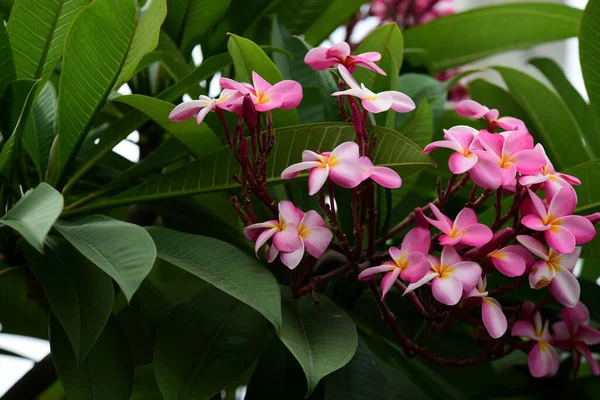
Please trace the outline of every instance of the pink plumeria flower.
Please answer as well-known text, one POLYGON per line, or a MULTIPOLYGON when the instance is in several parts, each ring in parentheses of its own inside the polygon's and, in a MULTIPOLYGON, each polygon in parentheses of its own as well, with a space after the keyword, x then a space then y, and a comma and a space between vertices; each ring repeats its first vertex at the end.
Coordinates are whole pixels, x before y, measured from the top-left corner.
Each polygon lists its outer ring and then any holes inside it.
POLYGON ((390 108, 398 112, 405 113, 413 110, 416 106, 413 100, 405 94, 397 91, 385 91, 377 94, 368 89, 362 84, 359 86, 350 73, 341 63, 338 68, 340 74, 343 79, 351 89, 335 92, 331 96, 353 96, 359 98, 364 108, 368 111, 374 113, 387 112, 390 108))
POLYGON ((473 152, 481 159, 485 159, 494 162, 500 166, 502 170, 502 185, 509 185, 513 183, 517 172, 521 174, 529 174, 539 172, 546 162, 543 154, 539 150, 533 148, 533 139, 529 133, 524 131, 516 131, 504 132, 501 134, 493 134, 486 131, 481 131, 478 136, 479 143, 482 145, 485 151, 477 150, 473 152))
POLYGON ((479 119, 485 119, 490 129, 498 127, 508 131, 527 131, 527 129, 522 121, 516 118, 510 117, 505 117, 499 118, 499 112, 495 109, 490 109, 473 100, 465 100, 457 104, 456 111, 459 115, 479 119))
POLYGON ((362 167, 360 161, 359 148, 357 144, 353 142, 344 142, 335 148, 332 152, 328 152, 319 154, 309 150, 302 151, 302 162, 290 166, 283 171, 281 175, 282 179, 291 179, 295 177, 303 170, 310 170, 308 183, 309 195, 317 193, 322 187, 328 178, 338 185, 345 188, 353 188, 359 185, 362 181, 362 167))
POLYGON ((524 337, 537 342, 528 354, 528 364, 530 372, 535 378, 546 377, 551 377, 557 374, 560 361, 559 356, 556 350, 552 345, 552 338, 548 329, 548 320, 543 325, 539 311, 533 315, 533 322, 530 320, 521 320, 516 322, 512 327, 511 336, 517 336, 524 337))
POLYGON ((524 186, 529 186, 535 184, 539 184, 544 183, 544 188, 547 200, 551 200, 558 191, 565 187, 572 188, 572 185, 580 185, 581 181, 577 178, 573 176, 556 172, 550 160, 547 156, 543 147, 541 144, 537 144, 536 149, 543 154, 546 161, 546 163, 537 174, 521 176, 519 179, 519 183, 524 186))
POLYGON ((516 237, 519 242, 535 255, 540 258, 533 266, 529 274, 529 283, 531 288, 536 290, 548 286, 550 292, 558 302, 568 307, 573 307, 578 303, 580 295, 580 286, 577 278, 572 274, 581 251, 581 247, 576 247, 572 253, 566 254, 560 253, 552 249, 547 249, 540 241, 530 236, 520 235, 516 237))
POLYGON ((463 292, 470 292, 477 284, 482 273, 481 267, 477 263, 468 261, 463 261, 452 246, 446 245, 442 249, 441 259, 430 255, 428 256, 431 270, 420 280, 409 285, 404 294, 408 293, 432 280, 432 293, 436 300, 444 304, 451 306, 457 304, 461 299, 463 292))
POLYGON ((359 274, 358 278, 363 281, 371 279, 379 273, 385 273, 381 282, 382 296, 381 300, 383 301, 386 295, 391 288, 398 277, 408 282, 416 282, 423 278, 426 273, 430 270, 430 264, 426 255, 429 251, 431 239, 429 230, 421 212, 416 210, 417 216, 417 226, 407 233, 403 240, 400 249, 392 246, 389 250, 389 254, 393 261, 389 261, 385 262, 380 266, 368 268, 364 270, 359 274))
POLYGON ((362 168, 362 180, 371 179, 380 185, 387 188, 393 189, 401 187, 402 183, 401 177, 391 168, 378 166, 374 166, 370 158, 366 156, 362 156, 359 160, 362 168))
POLYGON ((480 246, 490 241, 493 236, 491 229, 485 225, 479 224, 474 210, 470 208, 464 208, 453 221, 446 216, 431 202, 430 207, 437 220, 425 217, 428 222, 444 233, 438 238, 441 245, 455 245, 459 243, 471 246, 480 246))
POLYGON ((208 113, 218 108, 234 112, 239 108, 241 111, 242 96, 237 90, 224 89, 218 98, 214 99, 203 95, 199 96, 199 100, 194 100, 181 103, 173 109, 169 115, 170 121, 181 122, 195 116, 197 125, 200 125, 208 113))
POLYGON ((587 218, 577 215, 572 215, 576 205, 576 200, 572 191, 570 188, 563 188, 553 197, 548 206, 536 194, 529 190, 529 194, 533 208, 528 215, 524 215, 520 223, 531 229, 537 231, 543 231, 546 242, 555 250, 562 253, 569 254, 574 251, 576 244, 583 244, 592 240, 596 233, 594 226, 587 218))
POLYGON ((289 110, 298 107, 302 99, 302 87, 298 82, 291 80, 284 80, 272 85, 255 72, 252 71, 253 85, 246 83, 240 83, 228 78, 220 78, 220 85, 224 88, 236 91, 242 95, 250 95, 253 101, 256 111, 263 112, 269 111, 275 109, 280 109, 289 110))
POLYGON ((523 275, 523 273, 534 265, 535 260, 531 253, 524 247, 517 245, 510 245, 500 249, 492 251, 488 256, 491 260, 494 266, 504 275, 510 277, 517 277, 523 275))
POLYGON ((561 310, 560 314, 563 320, 552 325, 555 336, 555 344, 563 350, 572 350, 575 375, 579 369, 582 354, 584 355, 590 366, 594 375, 600 376, 600 366, 593 356, 588 346, 600 344, 600 332, 588 326, 589 322, 589 312, 587 308, 583 303, 579 302, 574 308, 565 307, 561 310))
POLYGON ((319 47, 311 49, 305 56, 304 62, 315 70, 319 71, 342 65, 352 73, 354 73, 357 66, 363 67, 385 76, 387 74, 379 67, 375 63, 381 59, 381 54, 377 52, 369 52, 354 56, 350 55, 351 51, 349 44, 345 42, 341 42, 329 48, 325 48, 319 47))
POLYGON ((292 270, 301 262, 305 250, 312 256, 317 259, 321 258, 331 242, 333 235, 321 216, 316 211, 311 210, 306 213, 296 208, 296 218, 293 222, 297 227, 297 238, 299 245, 294 251, 282 251, 275 245, 271 247, 268 256, 268 262, 272 262, 279 254, 282 263, 292 270))
POLYGON ((496 339, 504 335, 507 329, 507 320, 502 310, 501 306, 497 300, 488 296, 488 292, 486 291, 487 277, 479 278, 479 281, 476 287, 470 291, 467 297, 479 297, 482 301, 482 306, 481 310, 483 323, 486 329, 492 338, 496 339))

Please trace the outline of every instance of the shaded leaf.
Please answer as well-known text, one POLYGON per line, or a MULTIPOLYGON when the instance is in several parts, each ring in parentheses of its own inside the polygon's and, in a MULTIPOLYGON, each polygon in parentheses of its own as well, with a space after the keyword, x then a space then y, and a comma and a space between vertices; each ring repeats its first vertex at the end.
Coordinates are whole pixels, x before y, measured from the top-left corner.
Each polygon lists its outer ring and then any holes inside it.
POLYGON ((277 9, 277 15, 281 21, 292 33, 297 34, 303 33, 331 4, 334 0, 289 0, 285 1, 282 1, 277 9))
POLYGON ((56 125, 57 97, 56 90, 51 82, 47 82, 39 96, 35 101, 23 135, 23 143, 30 156, 37 168, 41 177, 45 177, 51 147, 56 135, 56 125))
POLYGON ((4 91, 12 81, 16 79, 16 74, 15 67, 13 59, 12 50, 10 46, 9 37, 4 24, 0 24, 0 59, 4 60, 0 66, 0 95, 1 97, 4 91))
POLYGON ((600 31, 597 29, 600 24, 600 4, 596 1, 589 1, 581 19, 579 35, 579 48, 580 62, 585 85, 590 102, 591 113, 595 119, 595 131, 590 133, 590 143, 593 147, 597 155, 600 156, 599 144, 600 140, 600 134, 599 130, 600 126, 600 31))
POLYGON ((35 189, 30 190, 0 219, 0 223, 9 226, 19 232, 27 242, 35 248, 38 252, 43 253, 44 242, 48 233, 62 211, 64 203, 63 197, 60 193, 50 186, 44 183, 40 183, 35 189))
POLYGON ((80 361, 86 357, 103 330, 111 314, 114 300, 114 290, 112 280, 105 274, 81 255, 68 243, 60 238, 49 237, 46 242, 46 252, 43 256, 29 246, 25 247, 28 263, 43 287, 53 312, 63 328, 68 338, 76 359, 80 361))
POLYGON ((217 289, 208 289, 201 292, 190 301, 175 308, 161 326, 158 333, 154 357, 154 368, 158 384, 165 398, 170 399, 209 399, 238 377, 250 366, 260 350, 267 327, 266 321, 254 310, 217 289))
POLYGON ((50 344, 54 363, 59 378, 70 400, 128 400, 133 386, 133 370, 126 339, 118 323, 114 317, 110 318, 102 333, 85 359, 79 364, 71 349, 67 335, 55 316, 51 314, 49 326, 50 344))
POLYGON ((600 169, 600 159, 595 159, 569 168, 564 171, 567 174, 575 176, 581 180, 582 184, 574 187, 578 196, 578 200, 576 212, 581 213, 592 213, 600 209, 600 175, 598 172, 600 169))
POLYGON ((311 25, 305 30, 305 40, 313 46, 317 46, 329 36, 338 26, 342 25, 359 10, 361 5, 366 2, 363 0, 333 0, 327 8, 319 14, 318 18, 314 19, 311 25))
POLYGON ((147 228, 155 242, 158 250, 158 257, 195 275, 250 306, 258 311, 278 329, 282 328, 279 285, 271 273, 262 265, 240 250, 229 244, 212 238, 184 233, 157 227, 147 228))
POLYGON ((101 215, 91 215, 73 222, 57 221, 55 227, 72 245, 107 274, 113 278, 121 288, 127 299, 131 300, 132 296, 151 269, 156 257, 156 249, 150 235, 140 226, 117 220, 101 215))

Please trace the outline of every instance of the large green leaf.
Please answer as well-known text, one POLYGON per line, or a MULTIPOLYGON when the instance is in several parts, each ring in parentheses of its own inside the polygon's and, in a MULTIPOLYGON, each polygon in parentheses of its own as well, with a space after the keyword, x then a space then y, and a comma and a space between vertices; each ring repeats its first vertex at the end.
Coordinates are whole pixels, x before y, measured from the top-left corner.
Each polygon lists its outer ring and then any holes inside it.
MULTIPOLYGON (((256 72, 269 83, 273 85, 284 79, 275 65, 271 60, 259 46, 250 40, 230 33, 228 44, 228 49, 234 64, 236 75, 236 80, 244 82, 252 82, 252 72, 256 72)), ((294 110, 273 110, 273 123, 275 127, 295 125, 299 123, 298 111, 294 110)))
POLYGON ((279 286, 275 278, 261 264, 230 244, 208 237, 188 234, 162 228, 152 227, 148 229, 158 248, 158 257, 187 271, 210 283, 225 292, 257 310, 277 328, 281 328, 281 314, 279 286))
POLYGON ((533 65, 549 80, 553 87, 566 104, 580 127, 589 145, 596 156, 600 156, 600 138, 595 129, 593 116, 589 106, 579 92, 572 85, 559 65, 553 60, 549 58, 536 58, 528 61, 533 65))
MULTIPOLYGON (((569 38, 577 35, 581 11, 561 4, 535 3, 513 3, 479 8, 437 19, 404 32, 406 47, 425 49, 428 53, 432 72, 439 72, 499 53, 514 49, 525 48, 542 43, 569 38), (501 33, 497 28, 502 27, 501 33)), ((407 53, 407 57, 413 64, 419 61, 411 58, 407 53)))
POLYGON ((292 298, 290 291, 286 288, 282 288, 282 300, 283 324, 279 337, 300 363, 307 379, 309 395, 322 378, 346 365, 355 354, 358 343, 358 337, 355 325, 349 317, 329 299, 323 295, 319 296, 320 305, 316 305, 309 295, 296 300, 292 298))
MULTIPOLYGON (((447 96, 447 89, 444 84, 429 75, 413 73, 408 73, 401 76, 398 83, 398 90, 408 95, 417 104, 421 104, 425 98, 428 102, 433 114, 434 127, 436 127, 442 115, 447 96)), ((408 113, 404 114, 397 114, 396 119, 396 129, 398 130, 407 124, 413 117, 414 113, 408 113)))
POLYGON ((53 188, 45 183, 41 183, 36 188, 29 191, 0 219, 0 223, 9 226, 14 229, 22 235, 24 239, 38 251, 43 254, 44 242, 49 231, 61 213, 63 208, 63 196, 53 188))
POLYGON ((111 279, 83 256, 67 242, 62 239, 54 237, 48 237, 46 243, 46 254, 42 255, 29 246, 25 247, 28 263, 44 290, 54 314, 63 328, 68 338, 77 360, 84 359, 100 335, 111 314, 114 300, 114 287, 111 279))
POLYGON ((126 339, 116 319, 111 317, 99 338, 85 359, 79 364, 70 346, 68 337, 56 317, 52 315, 49 324, 51 350, 55 367, 66 394, 70 400, 128 400, 133 386, 133 368, 126 339))
POLYGON ((130 46, 136 25, 136 9, 134 0, 95 0, 75 17, 66 42, 59 89, 58 106, 58 145, 51 157, 49 171, 52 183, 59 182, 67 166, 75 156, 95 117, 103 106, 105 99, 116 82, 130 46))
POLYGON ((323 41, 337 28, 342 25, 356 13, 365 2, 364 0, 333 0, 327 9, 320 13, 320 14, 305 31, 305 40, 313 46, 317 46, 323 41))
POLYGON ((600 31, 597 29, 600 24, 600 4, 596 1, 589 1, 582 17, 579 34, 579 50, 581 67, 585 84, 590 101, 591 112, 594 118, 596 130, 591 133, 590 143, 593 147, 599 157, 600 155, 600 149, 597 148, 600 141, 600 134, 599 130, 600 126, 600 31))
POLYGON ((550 158, 556 166, 563 169, 577 164, 586 159, 594 159, 593 152, 589 146, 581 129, 563 99, 538 80, 520 71, 506 67, 494 67, 501 75, 511 93, 517 102, 526 112, 533 124, 529 128, 535 138, 543 144, 550 158))
POLYGON ((89 0, 45 0, 42 4, 37 0, 17 0, 13 8, 7 26, 13 51, 16 70, 19 78, 39 79, 48 75, 55 67, 62 54, 65 40, 70 25, 80 9, 86 5, 89 0))
POLYGON ((600 174, 598 173, 600 170, 600 159, 597 159, 579 164, 565 170, 565 173, 575 176, 581 180, 582 184, 574 187, 578 196, 577 212, 586 213, 592 213, 600 210, 600 174))
POLYGON ((129 105, 142 112, 159 124, 164 129, 178 139, 182 143, 197 157, 203 156, 221 147, 221 142, 207 124, 196 125, 194 118, 183 122, 176 122, 170 121, 168 117, 174 106, 167 102, 147 96, 139 95, 135 95, 122 96, 116 97, 113 101, 124 103, 129 105))
POLYGON ((219 393, 226 385, 236 380, 252 363, 259 352, 267 330, 267 323, 256 311, 215 288, 202 291, 189 302, 176 307, 158 330, 154 356, 154 368, 158 384, 165 399, 192 399, 197 400, 210 399, 215 393, 219 393))
POLYGON ((10 46, 9 37, 4 24, 0 24, 0 59, 4 61, 0 65, 0 97, 4 92, 4 91, 8 86, 16 77, 15 67, 13 59, 12 51, 10 46))
POLYGON ((145 6, 138 21, 128 53, 115 87, 116 90, 124 83, 130 80, 136 71, 139 63, 145 55, 155 49, 158 43, 160 30, 162 24, 167 14, 167 7, 166 0, 150 0, 150 3, 145 6))
MULTIPOLYGON (((239 165, 227 146, 185 166, 161 175, 149 181, 106 200, 88 205, 72 212, 79 212, 86 210, 100 209, 112 206, 172 197, 212 192, 238 187, 238 183, 231 176, 239 171, 239 165)), ((281 182, 281 172, 290 165, 301 161, 302 150, 309 149, 315 151, 330 151, 342 142, 355 140, 354 125, 347 123, 320 123, 283 128, 276 130, 277 143, 268 161, 267 178, 271 184, 281 182)), ((369 130, 377 137, 377 145, 373 155, 375 164, 393 168, 403 177, 407 177, 429 166, 434 165, 433 161, 414 143, 398 132, 373 125, 369 130)))
POLYGON ((41 177, 45 176, 48 163, 49 155, 56 133, 57 94, 52 82, 47 82, 40 94, 33 104, 32 110, 23 135, 23 143, 26 149, 38 170, 41 177))
POLYGON ((284 1, 281 1, 277 9, 277 15, 285 26, 294 34, 301 34, 307 28, 329 7, 333 0, 288 0, 284 1))
POLYGON ((73 222, 57 221, 55 227, 72 245, 107 274, 113 278, 121 288, 127 299, 130 300, 141 283, 151 269, 156 257, 156 248, 149 234, 142 227, 100 215, 91 215, 73 222))

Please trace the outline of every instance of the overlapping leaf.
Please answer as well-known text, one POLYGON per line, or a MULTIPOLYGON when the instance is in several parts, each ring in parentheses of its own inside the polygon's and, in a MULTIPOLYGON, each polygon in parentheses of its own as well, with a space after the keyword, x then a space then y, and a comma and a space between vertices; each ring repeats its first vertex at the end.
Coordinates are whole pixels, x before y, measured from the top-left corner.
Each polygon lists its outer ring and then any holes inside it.
POLYGON ((40 176, 44 177, 46 172, 51 148, 56 135, 56 119, 57 105, 56 90, 51 82, 47 82, 39 96, 35 101, 23 135, 23 143, 31 158, 39 172, 40 176))
POLYGON ((364 4, 364 0, 332 0, 328 8, 321 12, 320 14, 305 31, 305 38, 307 42, 314 46, 318 45, 324 40, 337 28, 345 22, 360 9, 360 6, 364 4))
POLYGON ((16 77, 15 67, 13 59, 12 51, 10 46, 9 37, 4 24, 0 24, 0 59, 3 60, 0 66, 0 97, 4 92, 4 91, 8 86, 16 77))
POLYGON ((595 123, 595 129, 590 135, 590 143, 593 147, 596 155, 600 157, 600 31, 598 28, 600 25, 600 4, 596 1, 589 1, 582 17, 579 34, 579 50, 581 67, 585 84, 590 101, 590 107, 595 123))

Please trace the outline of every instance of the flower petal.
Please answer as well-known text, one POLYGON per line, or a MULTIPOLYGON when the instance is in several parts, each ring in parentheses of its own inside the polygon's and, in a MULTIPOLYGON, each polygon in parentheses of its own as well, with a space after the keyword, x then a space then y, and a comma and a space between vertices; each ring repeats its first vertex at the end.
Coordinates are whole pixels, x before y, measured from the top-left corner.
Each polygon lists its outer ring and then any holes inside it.
POLYGON ((329 175, 329 166, 325 164, 325 167, 314 168, 310 171, 308 183, 309 195, 313 195, 319 191, 322 187, 326 181, 329 175))
POLYGON ((554 218, 558 218, 566 216, 571 215, 575 209, 577 203, 576 198, 572 189, 568 188, 563 188, 554 196, 550 202, 548 209, 548 215, 550 215, 554 218))
POLYGON ((327 228, 327 225, 323 219, 320 214, 313 210, 311 210, 302 216, 299 226, 303 228, 322 227, 327 228))
POLYGON ((317 47, 310 50, 306 55, 303 61, 313 69, 318 71, 325 70, 334 66, 340 62, 335 58, 331 57, 327 57, 326 53, 328 49, 320 47, 317 47))
POLYGON ((439 148, 448 148, 457 151, 457 152, 462 150, 462 149, 459 144, 453 141, 447 140, 444 140, 440 141, 436 141, 429 144, 423 150, 425 154, 429 154, 432 151, 439 148))
POLYGON ((460 280, 452 274, 444 274, 444 275, 433 280, 432 287, 432 293, 436 300, 447 305, 452 306, 458 303, 461 298, 463 290, 463 286, 460 280))
POLYGON ((324 253, 327 249, 333 237, 333 233, 329 229, 325 227, 320 227, 316 226, 308 229, 309 233, 305 236, 305 231, 303 231, 303 239, 307 252, 312 256, 317 259, 321 258, 324 253))
MULTIPOLYGON (((278 203, 279 218, 287 224, 292 224, 299 227, 301 221, 304 217, 304 213, 301 210, 294 206, 292 202, 288 200, 284 200, 278 203)), ((287 251, 286 249, 282 251, 287 251)))
POLYGON ((393 286, 398 277, 400 273, 400 269, 399 268, 395 268, 395 269, 389 272, 382 278, 381 285, 382 294, 381 301, 383 301, 384 300, 386 295, 393 286))
POLYGON ((544 224, 543 220, 537 215, 531 214, 522 217, 521 222, 526 227, 536 231, 547 231, 553 227, 549 224, 544 224))
POLYGON ((447 246, 444 246, 442 250, 440 263, 445 265, 452 266, 457 263, 462 262, 462 260, 458 254, 453 246, 447 246))
POLYGON ((377 94, 374 99, 362 97, 361 102, 363 106, 367 111, 374 113, 378 113, 383 112, 389 110, 392 106, 393 102, 392 97, 384 93, 380 94, 377 94))
POLYGON ((537 338, 534 326, 530 321, 520 320, 515 323, 512 328, 511 332, 511 336, 516 336, 523 337, 531 339, 535 339, 537 338))
POLYGON ((544 218, 548 216, 547 208, 542 199, 529 189, 528 190, 530 200, 534 207, 535 212, 536 212, 539 217, 544 218))
POLYGON ((526 261, 518 254, 511 251, 511 245, 490 254, 493 265, 504 275, 510 277, 522 276, 526 269, 526 261))
POLYGON ((502 311, 502 308, 498 301, 489 297, 482 297, 482 320, 486 329, 492 338, 496 339, 504 335, 507 329, 507 321, 506 317, 502 311))
POLYGON ((579 301, 581 288, 577 279, 569 270, 555 265, 555 276, 549 286, 549 290, 558 302, 568 307, 575 307, 579 301))
POLYGON ((271 245, 267 256, 267 261, 268 263, 272 263, 279 254, 279 250, 277 250, 275 246, 271 245))
POLYGON ((275 93, 282 95, 282 102, 279 108, 286 110, 290 110, 298 107, 301 102, 303 95, 302 86, 298 82, 291 80, 284 80, 277 83, 270 88, 266 93, 270 96, 275 93))
POLYGON ((180 122, 192 117, 197 114, 200 110, 205 107, 209 104, 210 100, 194 100, 190 101, 184 102, 177 106, 170 112, 169 116, 169 120, 177 122, 180 122))
POLYGON ((597 330, 586 325, 579 325, 577 333, 577 339, 587 345, 595 345, 600 344, 600 332, 597 330))
POLYGON ((335 158, 339 161, 348 161, 357 162, 360 157, 358 144, 354 142, 344 142, 337 146, 331 153, 331 158, 335 158))
POLYGON ((454 174, 461 174, 470 170, 476 165, 478 161, 478 157, 474 154, 470 154, 466 156, 460 153, 456 152, 451 155, 449 159, 448 164, 450 171, 454 174))
POLYGON ((516 238, 519 243, 520 243, 532 253, 537 256, 547 261, 549 260, 548 256, 548 252, 545 246, 541 242, 534 238, 530 236, 524 235, 518 235, 516 238))
POLYGON ((263 94, 267 93, 272 86, 271 84, 264 79, 257 73, 254 71, 252 71, 253 86, 254 86, 257 96, 261 94, 263 94))
POLYGON ((578 346, 578 349, 580 349, 584 355, 590 366, 594 375, 599 376, 600 376, 600 366, 596 360, 595 359, 590 350, 587 346, 578 346))
POLYGON ((284 229, 277 232, 273 235, 273 245, 281 252, 291 252, 297 249, 301 244, 301 239, 298 232, 298 228, 296 225, 289 223, 291 224, 285 224, 284 229))
POLYGON ((423 278, 427 273, 430 269, 430 264, 427 258, 424 254, 416 252, 412 252, 407 256, 408 267, 401 272, 400 277, 404 280, 410 283, 417 282, 423 278))
POLYGON ((301 245, 297 249, 292 252, 280 252, 280 258, 283 264, 287 266, 291 270, 295 269, 301 261, 303 257, 304 253, 304 245, 302 241, 300 241, 301 245))
POLYGON ((560 224, 558 225, 572 233, 576 240, 576 244, 583 244, 588 242, 592 240, 596 235, 596 231, 593 224, 586 218, 582 216, 576 215, 569 215, 559 219, 556 223, 560 224))
POLYGON ((502 170, 498 164, 492 161, 480 157, 478 152, 478 161, 476 165, 468 171, 471 178, 478 186, 488 189, 496 189, 502 185, 502 170))
POLYGON ((428 228, 416 225, 417 226, 409 231, 405 236, 401 245, 401 249, 409 253, 414 252, 419 252, 425 254, 429 252, 431 241, 431 237, 430 232, 428 228))
POLYGON ((255 242, 255 254, 257 254, 259 249, 273 236, 279 231, 275 228, 271 228, 273 229, 264 230, 257 238, 255 242))
POLYGON ((403 294, 403 296, 410 292, 411 292, 429 282, 438 276, 437 272, 429 271, 423 278, 416 282, 412 283, 410 283, 407 287, 407 288, 403 294))
POLYGON ((554 347, 543 341, 539 341, 532 349, 529 353, 528 358, 528 364, 531 375, 536 378, 553 376, 557 373, 559 366, 559 357, 554 347))
POLYGON ((370 280, 377 275, 384 272, 388 272, 398 267, 392 262, 388 262, 379 266, 367 268, 360 272, 357 278, 362 281, 370 280))
POLYGON ((569 254, 562 254, 553 257, 553 262, 557 264, 571 272, 573 271, 580 256, 582 248, 577 246, 573 252, 569 254))
POLYGON ((441 231, 447 234, 451 233, 453 225, 453 221, 442 213, 433 203, 430 203, 430 208, 437 220, 434 220, 425 216, 425 218, 429 223, 437 228, 441 231))
POLYGON ((549 285, 555 277, 555 273, 554 269, 550 264, 543 260, 539 260, 541 261, 536 262, 532 268, 529 275, 529 283, 531 288, 537 290, 545 287, 549 285))
POLYGON ((359 185, 362 181, 362 168, 357 158, 356 160, 347 160, 339 161, 335 166, 330 168, 329 175, 332 181, 338 185, 345 188, 353 188, 359 185))
POLYGON ((477 224, 478 222, 476 214, 474 210, 470 208, 463 208, 456 217, 454 221, 454 228, 462 229, 468 226, 473 224, 477 224))
POLYGON ((308 161, 304 162, 298 163, 291 165, 284 170, 281 175, 282 179, 291 179, 295 177, 300 174, 303 170, 312 169, 319 167, 323 164, 317 161, 308 161))
POLYGON ((469 261, 462 261, 451 266, 452 273, 451 274, 455 276, 462 282, 464 291, 468 291, 477 286, 478 282, 481 277, 482 271, 481 267, 477 263, 469 261))
POLYGON ((332 46, 326 50, 326 53, 327 57, 332 58, 337 58, 342 60, 348 56, 350 55, 351 51, 349 44, 345 42, 341 42, 332 46))
POLYGON ((337 68, 339 73, 342 78, 348 85, 351 89, 360 89, 359 85, 358 84, 354 79, 351 74, 347 69, 346 67, 341 64, 338 64, 337 68))
POLYGON ((386 91, 378 93, 378 96, 384 95, 388 95, 392 99, 391 108, 398 112, 405 113, 414 110, 416 106, 413 100, 407 95, 401 92, 397 91, 386 91))
POLYGON ((260 102, 255 102, 255 110, 260 112, 264 112, 279 108, 283 105, 284 97, 279 93, 270 93, 268 94, 264 94, 260 102))
POLYGON ((472 246, 480 246, 489 242, 493 237, 493 233, 490 228, 485 225, 477 223, 478 224, 473 224, 466 227, 459 232, 462 234, 461 244, 462 243, 472 246))
POLYGON ((477 102, 472 100, 464 100, 457 104, 456 111, 459 115, 463 116, 476 118, 478 119, 483 117, 490 110, 488 107, 484 106, 477 102))
POLYGON ((402 184, 401 178, 397 172, 390 168, 377 166, 378 167, 373 167, 372 172, 370 176, 371 179, 383 187, 393 189, 400 188, 402 184))
POLYGON ((261 223, 253 224, 248 226, 243 229, 243 233, 247 239, 255 242, 259 236, 264 230, 268 230, 273 228, 277 228, 279 225, 279 221, 275 220, 272 220, 261 223))
POLYGON ((576 243, 576 240, 573 234, 568 230, 560 226, 553 225, 550 229, 545 231, 544 234, 547 243, 555 250, 562 253, 570 253, 574 251, 576 243))

